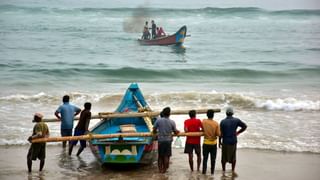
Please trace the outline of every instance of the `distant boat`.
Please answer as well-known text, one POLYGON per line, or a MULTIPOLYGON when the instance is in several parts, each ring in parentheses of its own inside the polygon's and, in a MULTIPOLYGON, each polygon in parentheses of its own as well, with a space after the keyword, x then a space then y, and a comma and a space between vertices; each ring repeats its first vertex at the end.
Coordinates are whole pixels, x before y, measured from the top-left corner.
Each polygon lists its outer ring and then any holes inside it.
MULTIPOLYGON (((98 160, 103 164, 149 164, 157 160, 157 141, 150 137, 137 136, 139 137, 122 137, 99 139, 94 139, 89 141, 91 150, 98 160)), ((119 133, 151 133, 155 119, 148 117, 115 117, 113 118, 107 118, 98 123, 91 131, 91 133, 105 135, 119 133)), ((144 109, 150 112, 151 110, 145 100, 137 84, 133 82, 129 87, 123 97, 122 101, 115 112, 118 113, 122 113, 139 112, 139 110, 144 109)))
POLYGON ((139 43, 143 45, 182 45, 186 36, 187 31, 187 27, 185 26, 181 27, 175 34, 171 35, 148 40, 146 39, 138 39, 139 43))

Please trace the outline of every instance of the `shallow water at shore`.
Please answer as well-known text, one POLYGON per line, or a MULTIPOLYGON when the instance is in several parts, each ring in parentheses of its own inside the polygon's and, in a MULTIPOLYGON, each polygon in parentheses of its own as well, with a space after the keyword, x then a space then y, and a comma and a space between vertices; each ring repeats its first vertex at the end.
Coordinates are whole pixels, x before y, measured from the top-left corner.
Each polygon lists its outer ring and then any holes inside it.
MULTIPOLYGON (((179 2, 164 1, 148 4, 148 8, 133 7, 139 2, 126 1, 76 0, 61 1, 41 0, 13 0, 0 2, 0 130, 0 145, 23 145, 29 143, 25 140, 31 132, 33 124, 29 122, 35 112, 43 112, 46 118, 54 117, 54 112, 61 103, 62 95, 69 94, 73 103, 81 108, 86 101, 93 103, 92 110, 94 114, 107 111, 111 112, 116 109, 127 87, 133 82, 137 82, 147 102, 153 110, 160 110, 167 106, 176 109, 221 108, 223 113, 216 113, 215 119, 219 121, 224 118, 224 109, 228 106, 234 106, 235 115, 248 124, 248 130, 242 137, 239 146, 246 148, 256 148, 297 152, 320 152, 320 124, 318 120, 320 109, 319 79, 320 75, 319 48, 320 10, 302 10, 287 9, 282 11, 262 9, 258 7, 237 7, 225 8, 212 6, 214 1, 206 1, 205 6, 197 1, 179 2), (141 46, 136 42, 141 32, 128 32, 123 27, 145 10, 147 13, 135 25, 141 28, 146 20, 154 19, 159 26, 163 26, 168 33, 172 33, 182 26, 187 24, 188 34, 193 35, 186 38, 182 52, 175 48, 164 46, 141 46), (178 3, 183 6, 171 6, 178 3)), ((60 136, 59 123, 49 124, 51 136, 60 136)), ((182 129, 184 117, 178 117, 175 122, 182 129)))
POLYGON ((43 179, 47 180, 56 179, 92 179, 97 180, 110 179, 125 180, 129 179, 140 180, 144 179, 167 180, 171 179, 178 180, 183 180, 187 179, 191 180, 214 179, 229 180, 233 179, 256 180, 254 179, 268 180, 272 179, 276 180, 280 179, 297 180, 314 180, 319 178, 318 167, 320 167, 320 154, 308 153, 291 153, 272 151, 248 149, 238 149, 237 160, 236 175, 231 173, 231 165, 227 165, 227 171, 223 174, 220 163, 220 150, 218 150, 215 174, 213 175, 208 174, 204 175, 196 171, 192 173, 189 169, 187 155, 183 153, 183 149, 173 149, 173 155, 171 159, 169 170, 164 174, 158 173, 156 162, 150 165, 136 166, 124 166, 120 167, 110 166, 102 166, 96 161, 88 148, 84 150, 80 157, 67 155, 67 151, 56 145, 47 145, 47 152, 46 163, 43 172, 38 172, 39 161, 33 161, 33 169, 32 173, 27 173, 26 157, 28 146, 0 146, 0 154, 2 161, 0 161, 0 180, 25 179, 43 179))

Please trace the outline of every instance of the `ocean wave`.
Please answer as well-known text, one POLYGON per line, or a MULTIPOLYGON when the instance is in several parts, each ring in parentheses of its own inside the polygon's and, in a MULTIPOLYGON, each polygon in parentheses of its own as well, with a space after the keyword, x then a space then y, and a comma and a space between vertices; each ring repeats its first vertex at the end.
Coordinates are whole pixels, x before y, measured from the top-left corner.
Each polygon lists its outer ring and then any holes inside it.
MULTIPOLYGON (((316 78, 320 76, 320 67, 317 66, 283 70, 256 70, 244 68, 216 69, 196 69, 192 68, 188 69, 152 69, 142 68, 126 67, 115 69, 106 67, 102 68, 94 65, 88 65, 81 64, 74 67, 56 68, 58 67, 46 68, 42 67, 24 68, 15 68, 9 71, 28 73, 34 77, 40 77, 44 76, 49 77, 74 77, 79 76, 88 78, 93 77, 96 79, 103 79, 104 81, 117 82, 133 82, 138 79, 144 82, 157 82, 180 81, 187 82, 196 80, 204 82, 222 79, 234 81, 250 83, 251 80, 254 83, 263 82, 264 79, 270 79, 277 80, 280 76, 282 80, 287 78, 288 79, 304 77, 312 78, 312 77, 316 78)), ((0 68, 8 69, 6 66, 2 67, 0 65, 0 68)))
POLYGON ((260 100, 256 101, 256 107, 261 108, 263 108, 269 110, 279 110, 290 111, 309 110, 320 110, 320 101, 304 100, 298 100, 295 98, 287 98, 283 99, 276 99, 260 100))
MULTIPOLYGON (((215 91, 205 92, 198 91, 178 92, 156 92, 148 90, 144 92, 144 97, 153 110, 161 110, 164 106, 169 106, 173 109, 221 108, 224 113, 224 107, 232 106, 236 109, 236 113, 248 123, 249 128, 247 132, 242 135, 238 145, 241 148, 248 148, 261 149, 290 152, 310 152, 319 153, 319 141, 317 125, 319 124, 316 118, 320 108, 320 100, 316 97, 307 98, 302 96, 296 97, 281 97, 268 96, 265 94, 261 95, 251 92, 219 92, 215 91), (313 116, 303 118, 305 122, 306 126, 298 126, 302 118, 301 114, 313 114, 313 116), (290 111, 289 114, 284 112, 290 111), (300 131, 297 135, 296 131, 300 131), (301 118, 294 118, 299 116, 301 118)), ((53 112, 61 102, 61 98, 63 94, 52 94, 44 92, 39 92, 34 94, 13 94, 0 97, 0 111, 4 116, 4 122, 0 127, 5 130, 0 133, 0 145, 23 145, 30 144, 25 140, 32 130, 32 124, 29 123, 29 118, 32 111, 41 110, 49 118, 53 116, 53 112), (19 113, 15 113, 19 107, 19 113), (24 121, 28 118, 28 122, 24 121)), ((92 113, 95 114, 102 111, 114 111, 123 97, 123 92, 116 92, 100 93, 89 91, 91 92, 72 92, 68 93, 71 97, 71 102, 81 107, 84 102, 88 101, 92 102, 93 106, 92 113)), ((49 123, 51 137, 59 136, 60 128, 59 123, 49 123)), ((184 117, 173 116, 172 118, 176 121, 178 129, 183 129, 183 123, 184 117)), ((215 116, 220 121, 224 115, 220 113, 215 116)), ((93 128, 95 120, 89 125, 93 128)), ((55 143, 47 143, 50 145, 55 143)))
POLYGON ((305 152, 316 153, 320 153, 318 145, 311 145, 306 143, 300 142, 285 142, 273 140, 269 140, 259 139, 259 142, 255 141, 249 142, 244 142, 238 143, 237 147, 239 148, 256 149, 265 150, 269 150, 285 152, 305 152))
POLYGON ((309 100, 299 99, 291 97, 285 98, 275 98, 258 97, 250 95, 245 95, 242 93, 205 93, 191 92, 189 93, 180 93, 162 94, 147 96, 149 104, 155 104, 159 107, 163 107, 167 104, 171 104, 172 106, 193 108, 196 107, 218 107, 223 108, 229 106, 233 106, 242 109, 250 110, 251 109, 257 109, 269 111, 275 111, 273 110, 282 111, 320 111, 320 100, 309 100))
POLYGON ((0 6, 0 12, 17 12, 22 11, 26 13, 36 14, 43 13, 71 14, 88 13, 100 13, 113 15, 118 13, 121 14, 128 13, 132 13, 136 16, 143 16, 155 14, 159 16, 164 15, 168 16, 177 15, 187 16, 198 15, 208 15, 213 17, 228 16, 236 16, 252 18, 252 15, 273 16, 293 16, 297 17, 316 16, 320 16, 320 10, 316 9, 299 9, 279 10, 275 11, 262 9, 255 7, 244 7, 222 8, 211 7, 199 8, 184 8, 151 8, 147 7, 129 8, 97 8, 93 7, 79 8, 70 7, 70 8, 65 7, 61 8, 57 7, 32 7, 17 5, 4 4, 0 6))
MULTIPOLYGON (((63 94, 55 95, 49 94, 42 92, 38 92, 40 93, 32 94, 17 94, 0 97, 0 104, 1 102, 14 103, 36 103, 50 105, 57 105, 61 103, 63 94)), ((117 103, 120 101, 122 96, 119 94, 115 94, 107 95, 107 93, 103 94, 92 94, 77 92, 69 92, 71 93, 66 93, 69 95, 73 102, 80 104, 80 102, 88 101, 95 102, 99 103, 99 101, 117 101, 117 103)))
POLYGON ((1 138, 0 141, 0 145, 26 145, 30 143, 26 140, 18 139, 7 139, 1 138))
POLYGON ((12 95, 1 97, 0 96, 0 100, 13 101, 22 101, 36 99, 36 100, 41 98, 45 98, 49 99, 49 95, 48 97, 44 92, 40 92, 40 93, 33 95, 28 95, 20 94, 12 95))
MULTIPOLYGON (((168 93, 159 93, 145 94, 145 97, 148 103, 155 109, 160 109, 165 106, 169 105, 177 108, 182 107, 186 108, 205 107, 217 107, 222 108, 230 105, 242 109, 257 109, 269 111, 320 111, 320 100, 300 99, 292 97, 280 98, 266 97, 262 97, 251 95, 246 95, 242 93, 238 93, 196 92, 170 92, 168 93)), ((81 104, 86 101, 93 102, 98 109, 100 106, 105 108, 116 107, 122 98, 122 94, 118 93, 100 93, 102 94, 92 93, 70 92, 69 94, 74 104, 81 104)), ((61 103, 61 99, 62 95, 51 95, 41 92, 37 94, 31 95, 18 94, 0 97, 0 103, 5 103, 9 104, 14 103, 28 103, 32 104, 37 103, 41 106, 45 104, 54 106, 61 103)))
POLYGON ((312 51, 320 51, 320 48, 309 48, 305 50, 312 51))

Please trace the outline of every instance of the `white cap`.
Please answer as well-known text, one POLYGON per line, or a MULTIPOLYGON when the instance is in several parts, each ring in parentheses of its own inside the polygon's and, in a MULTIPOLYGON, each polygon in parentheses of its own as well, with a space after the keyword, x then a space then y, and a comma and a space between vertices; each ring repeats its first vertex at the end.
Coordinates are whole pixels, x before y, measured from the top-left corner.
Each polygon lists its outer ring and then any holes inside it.
POLYGON ((43 118, 43 114, 41 113, 36 113, 33 115, 42 119, 43 118))
POLYGON ((231 107, 227 107, 226 112, 226 114, 233 114, 234 112, 233 113, 233 108, 231 107))

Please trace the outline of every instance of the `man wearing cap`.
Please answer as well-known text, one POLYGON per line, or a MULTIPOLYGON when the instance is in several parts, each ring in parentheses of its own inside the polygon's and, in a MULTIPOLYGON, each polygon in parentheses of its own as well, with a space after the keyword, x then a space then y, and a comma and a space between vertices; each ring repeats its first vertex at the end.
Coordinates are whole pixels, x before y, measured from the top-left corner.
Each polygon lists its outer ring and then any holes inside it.
MULTIPOLYGON (((38 158, 40 161, 40 166, 39 171, 42 171, 43 168, 45 163, 46 149, 46 143, 32 143, 30 147, 28 152, 27 159, 28 171, 31 172, 32 168, 32 160, 36 160, 38 158)), ((46 137, 50 136, 49 135, 49 130, 47 124, 46 124, 42 121, 43 115, 39 113, 36 113, 34 116, 33 122, 36 122, 35 127, 34 125, 32 136, 29 137, 28 140, 30 143, 34 139, 46 137)))
POLYGON ((237 136, 241 133, 245 131, 247 127, 247 125, 239 119, 234 117, 233 116, 234 112, 232 107, 228 107, 226 110, 226 115, 227 117, 220 122, 220 125, 221 135, 219 138, 219 148, 221 148, 221 143, 222 145, 222 156, 221 160, 222 166, 222 170, 225 171, 225 167, 227 162, 232 164, 232 172, 235 172, 236 160, 237 140, 237 136), (237 131, 238 127, 241 127, 241 129, 237 131))

